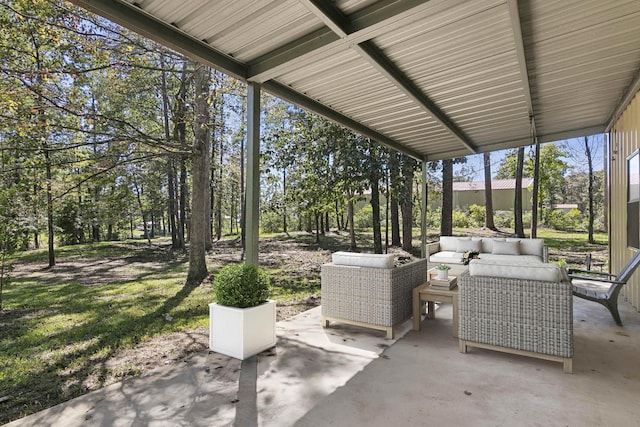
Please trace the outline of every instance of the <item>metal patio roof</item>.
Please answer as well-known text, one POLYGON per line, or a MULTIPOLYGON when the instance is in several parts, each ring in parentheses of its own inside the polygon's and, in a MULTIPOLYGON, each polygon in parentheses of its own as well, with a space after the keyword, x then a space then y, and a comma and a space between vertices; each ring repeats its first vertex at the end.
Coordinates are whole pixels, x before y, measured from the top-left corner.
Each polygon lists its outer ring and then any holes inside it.
POLYGON ((265 91, 324 115, 378 141, 423 160, 433 160, 531 144, 533 135, 542 143, 603 132, 640 87, 640 1, 636 0, 400 0, 215 0, 71 0, 81 6, 244 81, 259 83, 265 91))

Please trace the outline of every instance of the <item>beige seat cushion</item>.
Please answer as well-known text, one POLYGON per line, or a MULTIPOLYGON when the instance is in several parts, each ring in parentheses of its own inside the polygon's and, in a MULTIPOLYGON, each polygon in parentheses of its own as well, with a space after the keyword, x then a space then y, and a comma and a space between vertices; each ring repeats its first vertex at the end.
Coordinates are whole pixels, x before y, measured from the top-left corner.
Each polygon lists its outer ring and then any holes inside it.
POLYGON ((563 277, 563 271, 560 265, 543 263, 529 263, 487 260, 480 259, 469 262, 469 274, 472 276, 483 276, 509 278, 553 282, 560 282, 563 277))

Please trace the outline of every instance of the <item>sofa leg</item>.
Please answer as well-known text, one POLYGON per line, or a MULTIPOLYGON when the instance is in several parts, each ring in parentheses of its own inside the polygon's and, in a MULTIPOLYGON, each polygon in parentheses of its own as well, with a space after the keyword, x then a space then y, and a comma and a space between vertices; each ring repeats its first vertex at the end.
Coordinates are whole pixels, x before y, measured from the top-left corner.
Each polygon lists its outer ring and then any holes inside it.
POLYGON ((571 374, 572 372, 572 358, 564 358, 563 361, 563 371, 566 373, 571 374))
POLYGON ((459 351, 466 354, 467 352, 467 346, 465 341, 463 340, 459 340, 459 351))
POLYGON ((394 331, 393 327, 388 327, 386 330, 386 339, 393 339, 394 337, 394 331))
POLYGON ((322 319, 322 327, 324 328, 328 328, 329 326, 329 322, 330 324, 329 320, 327 320, 324 316, 322 319))

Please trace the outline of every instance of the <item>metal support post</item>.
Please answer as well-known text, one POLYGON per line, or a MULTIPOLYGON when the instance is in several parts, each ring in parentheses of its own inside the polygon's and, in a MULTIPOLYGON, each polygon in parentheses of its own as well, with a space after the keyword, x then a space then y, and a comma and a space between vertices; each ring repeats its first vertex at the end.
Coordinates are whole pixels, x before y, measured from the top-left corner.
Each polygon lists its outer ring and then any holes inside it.
POLYGON ((246 191, 246 241, 245 243, 246 263, 258 265, 259 227, 260 176, 260 96, 261 90, 259 85, 255 83, 248 83, 247 92, 247 148, 246 191))

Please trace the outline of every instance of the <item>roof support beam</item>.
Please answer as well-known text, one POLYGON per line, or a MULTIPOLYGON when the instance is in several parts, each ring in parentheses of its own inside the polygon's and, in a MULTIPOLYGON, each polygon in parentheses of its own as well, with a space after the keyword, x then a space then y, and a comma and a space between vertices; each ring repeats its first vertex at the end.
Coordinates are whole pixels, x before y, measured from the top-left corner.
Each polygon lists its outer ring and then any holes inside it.
POLYGON ((394 140, 342 114, 330 108, 323 104, 295 91, 290 88, 275 81, 271 80, 262 85, 263 90, 306 109, 314 112, 328 119, 343 125, 363 135, 387 146, 397 151, 404 153, 413 158, 420 161, 423 156, 419 153, 400 144, 394 140))
POLYGON ((405 94, 412 99, 425 111, 457 138, 470 152, 476 153, 477 149, 469 137, 465 135, 449 117, 437 107, 433 101, 426 95, 405 75, 371 42, 366 42, 352 47, 356 51, 405 94))
POLYGON ((247 66, 216 50, 207 44, 187 35, 174 26, 169 25, 150 16, 139 8, 124 2, 109 0, 70 0, 70 2, 132 30, 146 37, 181 53, 197 61, 211 66, 227 74, 242 80, 247 80, 248 70, 247 66))
POLYGON ((249 72, 248 79, 252 81, 263 82, 274 78, 283 73, 295 68, 300 62, 313 56, 330 54, 333 50, 340 51, 347 49, 349 45, 360 43, 371 39, 381 34, 389 26, 404 20, 409 21, 416 20, 428 13, 431 6, 428 0, 385 0, 376 3, 362 10, 355 13, 348 18, 329 6, 325 2, 309 1, 305 3, 309 10, 321 19, 326 26, 262 56, 249 63, 249 72), (326 10, 328 15, 322 13, 326 10))
POLYGON ((530 82, 525 55, 520 16, 518 6, 518 0, 508 0, 509 11, 511 20, 511 25, 514 36, 515 45, 523 88, 528 110, 532 131, 532 136, 535 143, 537 136, 537 131, 535 123, 535 117, 532 100, 530 82))
MULTIPOLYGON (((368 40, 351 46, 357 52, 380 72, 392 83, 401 90, 446 129, 472 153, 476 153, 477 149, 475 145, 467 135, 425 94, 370 40, 368 40)), ((348 18, 337 9, 329 3, 318 0, 300 0, 303 4, 317 16, 320 20, 340 37, 343 38, 352 33, 352 25, 348 18)))

